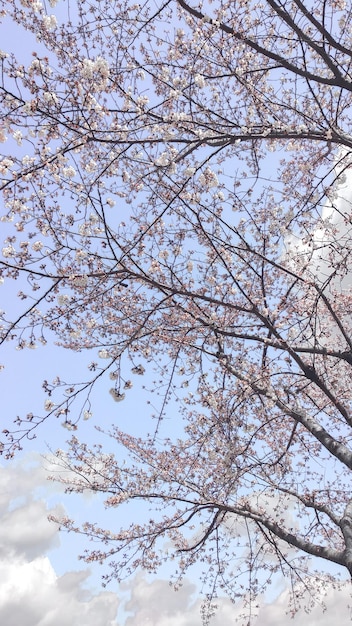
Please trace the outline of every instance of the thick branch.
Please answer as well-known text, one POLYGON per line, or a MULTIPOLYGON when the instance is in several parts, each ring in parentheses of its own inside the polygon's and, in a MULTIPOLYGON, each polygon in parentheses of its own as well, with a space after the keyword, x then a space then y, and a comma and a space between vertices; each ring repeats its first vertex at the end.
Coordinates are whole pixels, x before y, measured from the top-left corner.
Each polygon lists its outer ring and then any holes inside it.
MULTIPOLYGON (((245 44, 256 52, 278 63, 282 67, 297 75, 320 84, 332 85, 342 87, 352 92, 352 84, 342 78, 330 78, 321 76, 308 71, 293 64, 288 61, 282 56, 267 49, 262 47, 255 41, 249 38, 242 33, 223 23, 217 24, 219 29, 245 44)), ((177 1, 183 9, 197 19, 214 24, 216 21, 210 18, 200 11, 190 6, 183 0, 177 0, 177 1)))
POLYGON ((317 420, 307 414, 305 410, 298 407, 290 407, 279 398, 268 388, 260 387, 255 380, 251 380, 244 374, 227 362, 225 357, 223 361, 225 368, 238 379, 244 382, 258 394, 266 397, 272 401, 279 409, 299 423, 303 425, 311 434, 316 439, 335 457, 350 469, 352 469, 352 451, 346 446, 330 435, 317 420))
MULTIPOLYGON (((322 558, 331 562, 331 561, 346 567, 345 553, 328 547, 318 545, 304 539, 284 529, 282 525, 268 519, 261 512, 260 514, 252 510, 250 506, 246 505, 244 508, 236 507, 226 507, 226 510, 242 517, 253 520, 264 526, 268 530, 274 534, 278 538, 290 545, 304 552, 313 556, 322 558)), ((219 507, 223 510, 225 510, 225 508, 219 507)))
POLYGON ((346 548, 345 549, 345 555, 346 565, 352 577, 352 500, 350 500, 345 509, 343 516, 340 521, 340 525, 345 541, 346 548))

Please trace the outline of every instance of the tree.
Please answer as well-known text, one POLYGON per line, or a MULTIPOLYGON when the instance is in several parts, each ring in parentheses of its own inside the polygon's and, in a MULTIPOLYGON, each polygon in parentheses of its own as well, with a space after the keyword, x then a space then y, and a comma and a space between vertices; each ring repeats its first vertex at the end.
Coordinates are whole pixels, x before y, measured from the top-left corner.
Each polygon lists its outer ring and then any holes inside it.
POLYGON ((135 5, 129 2, 82 2, 67 16, 59 3, 53 15, 38 1, 8 1, 6 18, 38 38, 31 62, 21 63, 12 54, 2 53, 2 140, 7 151, 1 163, 8 235, 2 248, 2 279, 20 280, 23 309, 12 319, 3 319, 2 341, 13 340, 20 349, 57 339, 69 350, 95 349, 99 358, 90 364, 91 379, 77 385, 43 383, 48 396, 45 416, 28 415, 4 432, 3 453, 10 458, 45 420, 58 416, 69 430, 76 430, 80 417, 90 417, 90 392, 96 381, 106 374, 114 381, 110 394, 120 402, 132 385, 130 375, 158 370, 160 409, 147 437, 134 437, 114 425, 109 434, 129 455, 122 462, 99 446, 91 449, 74 435, 67 450, 57 452, 58 463, 70 470, 67 487, 77 493, 86 489, 104 493, 111 508, 137 500, 152 508, 147 524, 140 520, 119 531, 101 529, 91 522, 79 530, 70 519, 61 523, 107 545, 86 558, 112 562, 111 576, 119 578, 141 566, 153 572, 166 558, 179 558, 178 575, 198 560, 203 565, 210 598, 221 588, 233 598, 249 594, 251 603, 278 570, 307 586, 320 578, 334 582, 336 576, 324 573, 324 562, 334 563, 352 574, 352 504, 347 483, 352 469, 350 372, 352 363, 351 308, 351 208, 345 182, 351 163, 351 12, 344 0, 282 2, 278 0, 193 3, 180 0, 135 5), (170 436, 164 419, 171 401, 179 406, 179 438, 170 436), (52 399, 64 385, 67 392, 58 402, 52 399), (172 540, 168 555, 163 541, 172 540))

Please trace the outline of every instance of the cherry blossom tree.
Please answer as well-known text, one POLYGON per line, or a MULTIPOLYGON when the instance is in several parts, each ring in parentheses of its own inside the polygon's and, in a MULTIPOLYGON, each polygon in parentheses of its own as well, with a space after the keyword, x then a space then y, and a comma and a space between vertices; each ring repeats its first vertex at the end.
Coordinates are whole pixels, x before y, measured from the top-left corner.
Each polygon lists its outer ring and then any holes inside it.
MULTIPOLYGON (((74 435, 67 450, 56 452, 68 490, 103 492, 111 509, 140 501, 141 518, 120 529, 107 530, 89 522, 82 529, 66 518, 60 524, 102 542, 102 548, 87 553, 87 560, 109 561, 111 576, 121 579, 141 566, 153 572, 167 559, 174 560, 177 581, 195 562, 202 564, 206 597, 213 599, 219 589, 253 603, 279 571, 305 587, 338 583, 325 565, 333 563, 352 575, 352 506, 348 484, 352 466, 350 377, 352 361, 351 310, 351 208, 348 184, 352 158, 351 107, 352 83, 350 9, 344 0, 193 2, 174 0, 137 4, 127 1, 79 2, 76 7, 30 0, 7 0, 2 16, 33 41, 33 56, 25 62, 8 50, 1 51, 1 139, 4 150, 1 167, 6 237, 2 245, 1 280, 18 282, 20 289, 14 315, 3 313, 1 342, 13 341, 19 350, 57 341, 71 351, 95 350, 85 382, 45 381, 45 414, 22 417, 4 431, 2 452, 10 458, 47 418, 76 431, 81 418, 91 417, 91 392, 98 379, 106 377, 113 400, 123 401, 137 375, 154 376, 160 401, 146 437, 135 437, 113 425, 108 432, 117 451, 115 457, 103 447, 89 447, 74 435), (170 419, 177 422, 177 437, 170 434, 170 419)), ((294 593, 292 611, 300 601, 294 593)))

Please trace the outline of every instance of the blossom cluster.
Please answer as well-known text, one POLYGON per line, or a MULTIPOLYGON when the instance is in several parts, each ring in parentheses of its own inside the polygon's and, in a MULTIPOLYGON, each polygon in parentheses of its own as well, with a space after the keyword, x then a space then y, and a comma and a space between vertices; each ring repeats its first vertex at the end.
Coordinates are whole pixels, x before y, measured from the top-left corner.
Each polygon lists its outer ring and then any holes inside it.
POLYGON ((108 61, 101 56, 97 56, 96 60, 92 60, 88 58, 85 58, 81 67, 80 72, 82 78, 87 79, 93 82, 93 86, 96 90, 100 90, 105 88, 110 75, 110 71, 108 61))

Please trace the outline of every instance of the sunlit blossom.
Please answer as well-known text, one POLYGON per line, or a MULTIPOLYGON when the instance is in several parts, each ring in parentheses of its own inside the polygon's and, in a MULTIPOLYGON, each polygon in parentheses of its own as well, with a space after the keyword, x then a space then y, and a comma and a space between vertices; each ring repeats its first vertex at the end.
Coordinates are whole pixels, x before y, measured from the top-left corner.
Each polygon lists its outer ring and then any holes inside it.
POLYGON ((13 133, 13 137, 18 145, 20 146, 22 143, 22 138, 23 136, 21 131, 18 130, 13 133))
POLYGON ((198 88, 204 88, 206 83, 205 82, 204 76, 203 76, 200 74, 196 74, 194 78, 194 81, 198 88))
POLYGON ((63 175, 68 178, 74 178, 76 175, 76 171, 72 166, 68 166, 68 167, 63 168, 63 175))
POLYGON ((43 243, 41 241, 37 241, 32 244, 32 249, 35 251, 40 251, 43 247, 43 243))
POLYGON ((104 349, 100 349, 98 353, 98 356, 103 359, 107 359, 111 358, 111 355, 108 350, 104 349))
POLYGON ((120 402, 124 400, 125 398, 125 394, 120 392, 114 388, 111 388, 109 391, 110 395, 111 395, 115 402, 120 402))
POLYGON ((9 169, 14 165, 14 161, 12 159, 8 158, 4 158, 1 162, 0 160, 0 174, 4 174, 8 173, 9 169))
POLYGON ((208 166, 201 175, 200 173, 199 179, 198 179, 200 184, 209 189, 215 187, 219 186, 219 182, 217 177, 215 173, 214 173, 208 166))
POLYGON ((55 15, 47 15, 43 17, 43 25, 45 29, 46 30, 50 31, 55 30, 55 29, 57 26, 57 19, 55 15))
POLYGON ((12 257, 16 255, 16 251, 14 247, 11 245, 9 245, 2 248, 2 253, 3 257, 7 258, 12 257))
POLYGON ((68 294, 59 294, 57 297, 58 304, 61 306, 68 304, 70 302, 71 298, 68 294))

